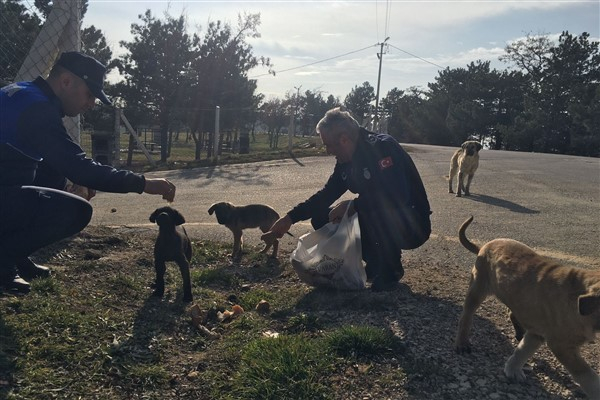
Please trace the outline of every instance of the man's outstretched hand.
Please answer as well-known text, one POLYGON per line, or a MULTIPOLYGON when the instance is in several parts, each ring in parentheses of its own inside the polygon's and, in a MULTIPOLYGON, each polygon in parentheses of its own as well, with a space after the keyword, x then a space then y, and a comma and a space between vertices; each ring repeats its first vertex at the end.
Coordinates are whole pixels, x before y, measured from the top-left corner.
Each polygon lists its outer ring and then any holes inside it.
POLYGON ((173 202, 175 195, 176 189, 175 185, 166 179, 162 178, 146 178, 144 193, 151 194, 155 194, 162 195, 163 200, 164 198, 168 203, 173 202))
POLYGON ((281 238, 284 234, 288 232, 292 225, 293 224, 291 218, 286 214, 285 216, 280 218, 273 224, 269 232, 267 232, 261 236, 261 239, 266 242, 268 240, 272 240, 272 237, 281 238))

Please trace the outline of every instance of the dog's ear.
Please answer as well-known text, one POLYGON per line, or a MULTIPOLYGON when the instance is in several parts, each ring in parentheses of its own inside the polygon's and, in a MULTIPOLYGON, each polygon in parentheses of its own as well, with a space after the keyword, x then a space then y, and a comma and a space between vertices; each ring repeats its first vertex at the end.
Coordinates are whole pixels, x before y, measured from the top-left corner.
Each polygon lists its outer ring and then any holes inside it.
POLYGON ((214 203, 208 210, 209 215, 212 215, 213 214, 218 203, 214 203))
POLYGON ((156 218, 159 213, 159 209, 156 210, 151 214, 149 218, 150 222, 154 223, 156 222, 156 218))
POLYGON ((477 150, 478 151, 480 151, 482 148, 482 144, 478 143, 476 144, 477 150))
POLYGON ((174 209, 172 209, 170 213, 171 217, 172 220, 175 225, 181 225, 185 223, 185 219, 181 213, 174 209))
POLYGON ((600 294, 588 294, 579 296, 578 300, 578 304, 579 314, 583 316, 587 316, 599 310, 600 310, 600 294))

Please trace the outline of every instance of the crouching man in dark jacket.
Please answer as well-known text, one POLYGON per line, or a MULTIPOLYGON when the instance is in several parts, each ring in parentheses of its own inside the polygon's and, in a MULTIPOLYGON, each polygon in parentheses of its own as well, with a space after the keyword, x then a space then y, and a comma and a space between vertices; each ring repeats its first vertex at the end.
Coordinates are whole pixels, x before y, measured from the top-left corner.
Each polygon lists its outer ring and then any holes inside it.
POLYGON ((431 232, 430 207, 421 178, 412 160, 395 139, 386 134, 378 134, 364 130, 348 112, 336 108, 327 112, 317 125, 316 130, 320 135, 328 153, 335 156, 337 161, 333 172, 323 188, 308 199, 295 207, 273 225, 271 229, 279 238, 296 222, 309 219, 316 230, 328 222, 339 222, 345 213, 349 200, 340 202, 331 209, 332 204, 348 190, 359 195, 350 203, 349 214, 358 213, 363 255, 366 265, 367 278, 373 282, 371 287, 373 291, 385 291, 394 289, 404 274, 401 258, 401 249, 414 249, 427 241, 431 232))
POLYGON ((127 170, 119 170, 98 163, 87 157, 81 147, 71 139, 61 121, 65 115, 73 117, 93 107, 97 98, 105 104, 111 104, 103 91, 103 85, 106 67, 93 58, 77 52, 62 53, 46 80, 40 77, 31 82, 19 82, 3 87, 0 91, 0 285, 4 289, 29 292, 29 280, 50 275, 49 269, 35 264, 28 258, 34 251, 81 231, 91 221, 92 207, 88 200, 95 195, 95 190, 120 193, 132 192, 158 194, 170 202, 174 199, 175 186, 165 179, 150 179, 127 170), (84 189, 85 199, 64 191, 67 178, 84 189))

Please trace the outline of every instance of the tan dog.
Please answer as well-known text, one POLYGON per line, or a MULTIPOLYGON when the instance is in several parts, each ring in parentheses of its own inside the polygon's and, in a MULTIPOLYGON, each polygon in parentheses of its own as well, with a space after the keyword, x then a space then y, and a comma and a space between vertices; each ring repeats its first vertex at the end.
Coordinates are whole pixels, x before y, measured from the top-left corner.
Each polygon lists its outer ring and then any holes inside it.
POLYGON ((465 196, 470 196, 470 185, 479 164, 479 152, 483 146, 479 142, 470 140, 463 143, 460 149, 456 150, 451 159, 451 163, 449 175, 449 193, 454 193, 452 187, 453 178, 458 174, 457 179, 457 197, 461 197, 461 191, 464 191, 465 196), (467 176, 467 183, 465 187, 464 183, 464 177, 467 176))
POLYGON ((552 352, 567 369, 589 397, 596 400, 600 399, 600 378, 581 356, 580 348, 584 343, 592 342, 600 328, 600 271, 562 266, 551 260, 541 256, 522 243, 509 239, 494 239, 480 248, 466 238, 465 232, 474 217, 470 217, 459 229, 459 238, 462 245, 477 256, 459 325, 456 341, 456 349, 458 353, 471 352, 468 337, 475 311, 488 295, 494 295, 511 310, 511 318, 519 335, 520 328, 524 333, 523 338, 505 365, 504 372, 507 377, 521 381, 525 379, 522 368, 526 362, 545 341, 552 352))
MULTIPOLYGON (((241 258, 243 246, 243 230, 249 228, 259 228, 264 233, 268 232, 273 224, 279 219, 279 214, 272 208, 266 205, 258 204, 254 204, 243 206, 236 206, 228 202, 221 202, 213 204, 207 212, 211 215, 215 212, 218 223, 227 227, 232 231, 234 239, 232 257, 235 261, 241 258)), ((265 246, 261 253, 265 253, 273 246, 272 257, 277 257, 278 249, 278 240, 274 237, 269 237, 269 240, 265 240, 265 246)))

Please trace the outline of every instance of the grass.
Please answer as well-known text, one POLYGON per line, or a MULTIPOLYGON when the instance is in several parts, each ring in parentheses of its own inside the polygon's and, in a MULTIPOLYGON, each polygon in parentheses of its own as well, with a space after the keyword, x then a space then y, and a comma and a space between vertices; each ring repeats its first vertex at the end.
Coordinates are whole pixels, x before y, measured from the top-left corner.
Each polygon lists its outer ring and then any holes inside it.
POLYGON ((239 365, 235 375, 230 398, 241 399, 268 399, 273 400, 297 398, 306 399, 326 399, 332 396, 324 378, 330 370, 330 366, 333 361, 325 344, 322 340, 309 339, 295 335, 284 335, 276 338, 260 338, 253 340, 247 344, 241 354, 239 365))
MULTIPOLYGON (((326 155, 324 147, 319 145, 321 143, 318 137, 298 136, 292 137, 292 150, 288 150, 288 135, 280 136, 278 148, 271 148, 269 144, 269 136, 265 133, 256 133, 253 139, 251 136, 249 152, 245 154, 223 150, 218 158, 217 164, 234 164, 313 156, 326 155)), ((157 170, 180 169, 209 166, 216 164, 213 159, 207 157, 207 149, 202 149, 200 160, 195 160, 195 144, 191 138, 186 144, 184 135, 177 141, 173 142, 167 162, 160 162, 161 154, 156 150, 150 153, 156 165, 152 166, 143 153, 135 147, 132 155, 131 165, 124 165, 128 157, 129 135, 121 134, 120 139, 120 161, 123 166, 134 171, 143 172, 157 170)), ((93 156, 91 134, 84 131, 81 135, 81 145, 89 156, 93 156)))
POLYGON ((312 314, 301 313, 291 317, 288 322, 287 329, 290 332, 316 332, 324 328, 324 324, 317 316, 312 314))
MULTIPOLYGON (((148 284, 154 279, 150 255, 139 253, 139 248, 152 246, 152 235, 118 235, 109 229, 91 227, 76 237, 50 247, 37 257, 56 266, 54 277, 34 281, 31 294, 21 297, 0 293, 0 398, 17 399, 221 399, 325 399, 340 398, 331 385, 337 374, 360 359, 384 361, 398 354, 397 339, 384 328, 341 323, 337 320, 328 321, 307 309, 325 300, 326 293, 315 292, 298 282, 288 261, 284 258, 280 264, 262 254, 252 252, 245 254, 241 264, 231 264, 224 244, 196 240, 192 275, 195 299, 204 314, 203 324, 219 337, 209 338, 193 326, 185 304, 181 302, 181 283, 177 268, 167 267, 167 290, 164 299, 152 298, 148 284), (246 312, 230 321, 218 321, 218 313, 231 309, 233 304, 240 304, 246 312), (253 309, 263 299, 271 305, 269 313, 259 314, 253 309), (91 248, 104 253, 100 258, 84 260, 91 248), (308 296, 317 296, 310 302, 304 302, 308 296)), ((335 298, 345 297, 344 303, 352 302, 355 295, 329 293, 335 298)))
MULTIPOLYGON (((253 251, 245 254, 240 264, 232 264, 228 256, 231 244, 193 239, 192 278, 195 302, 202 310, 204 326, 212 331, 215 337, 209 337, 193 325, 186 305, 181 300, 181 281, 176 267, 167 267, 166 293, 163 299, 152 298, 149 286, 154 277, 152 252, 139 252, 140 248, 152 248, 154 238, 139 232, 124 233, 101 227, 89 227, 75 237, 44 249, 36 255, 37 260, 52 265, 55 273, 51 278, 33 281, 30 295, 21 297, 0 293, 0 399, 206 399, 336 399, 359 398, 383 385, 396 388, 406 377, 404 369, 413 369, 418 373, 436 369, 435 365, 415 369, 409 356, 405 367, 397 362, 406 350, 384 321, 366 321, 356 324, 356 315, 396 309, 398 299, 351 292, 335 292, 311 289, 299 282, 285 254, 278 261, 253 251), (218 314, 230 309, 236 303, 246 311, 232 320, 219 321, 218 314), (256 313, 255 306, 264 299, 271 306, 267 313, 256 313)), ((218 163, 237 163, 325 154, 322 148, 309 146, 310 138, 294 138, 293 154, 284 149, 269 149, 266 135, 257 135, 248 154, 223 153, 218 163)), ((131 169, 142 171, 212 165, 212 160, 193 161, 193 146, 175 142, 168 162, 151 167, 141 154, 135 153, 131 169)), ((127 147, 126 135, 121 147, 127 147)))
POLYGON ((392 353, 402 348, 398 340, 391 332, 368 326, 355 326, 344 326, 336 330, 329 334, 327 340, 330 348, 340 356, 357 358, 376 357, 388 353, 392 353))

